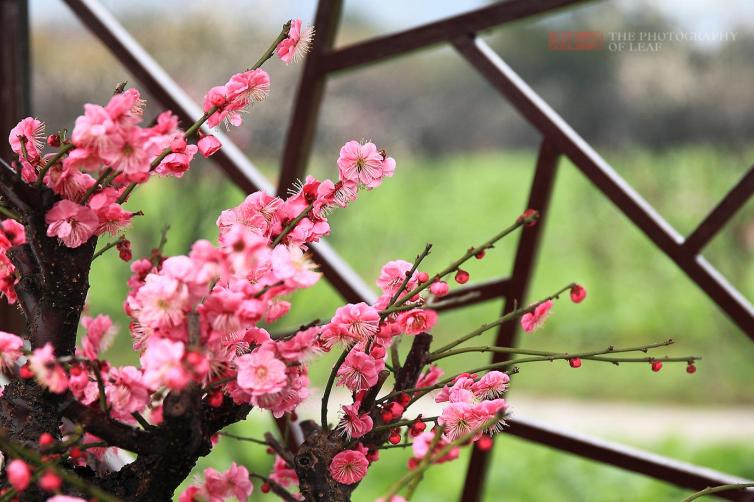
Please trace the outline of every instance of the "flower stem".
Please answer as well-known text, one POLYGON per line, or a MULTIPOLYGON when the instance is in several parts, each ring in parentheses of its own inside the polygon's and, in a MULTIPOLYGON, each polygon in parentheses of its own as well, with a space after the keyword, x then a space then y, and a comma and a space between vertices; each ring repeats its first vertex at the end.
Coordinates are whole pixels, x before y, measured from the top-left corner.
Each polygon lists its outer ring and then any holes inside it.
POLYGON ((222 431, 218 433, 223 436, 238 440, 250 442, 266 446, 270 445, 264 440, 254 438, 250 437, 241 436, 226 432, 222 431))
POLYGON ((271 244, 273 248, 279 244, 289 233, 293 231, 300 221, 304 219, 309 213, 313 207, 314 203, 313 201, 300 213, 292 220, 288 223, 281 233, 277 236, 271 244))
POLYGON ((730 484, 720 485, 713 487, 708 487, 700 491, 696 492, 688 497, 684 498, 681 502, 690 502, 704 496, 723 492, 728 491, 738 490, 742 490, 748 488, 754 487, 754 483, 740 483, 738 484, 730 484))
POLYGON ((104 246, 93 255, 92 260, 93 261, 102 255, 110 249, 116 246, 120 242, 125 239, 122 237, 118 239, 109 243, 104 246))
POLYGON ((72 143, 65 143, 59 150, 45 165, 39 172, 37 180, 35 184, 38 187, 42 185, 44 178, 49 169, 54 165, 65 155, 71 150, 75 148, 72 143))
POLYGON ((13 211, 12 210, 1 205, 0 206, 0 214, 1 214, 7 217, 16 221, 21 221, 21 217, 13 211))
POLYGON ((329 430, 329 424, 327 423, 328 405, 329 397, 333 387, 337 372, 344 362, 352 347, 349 347, 343 351, 334 366, 329 376, 322 399, 321 408, 321 425, 324 430, 329 430))
POLYGON ((284 24, 281 31, 276 39, 272 43, 268 49, 250 69, 250 70, 254 70, 259 68, 269 59, 273 56, 277 47, 284 39, 288 37, 289 31, 291 26, 291 22, 290 20, 284 24))
POLYGON ((430 361, 438 359, 438 355, 449 350, 458 345, 470 339, 480 335, 486 331, 524 314, 533 311, 536 307, 549 300, 556 299, 564 292, 570 289, 575 284, 571 283, 549 296, 535 303, 524 308, 517 309, 489 323, 484 324, 470 333, 434 351, 430 355, 430 361))

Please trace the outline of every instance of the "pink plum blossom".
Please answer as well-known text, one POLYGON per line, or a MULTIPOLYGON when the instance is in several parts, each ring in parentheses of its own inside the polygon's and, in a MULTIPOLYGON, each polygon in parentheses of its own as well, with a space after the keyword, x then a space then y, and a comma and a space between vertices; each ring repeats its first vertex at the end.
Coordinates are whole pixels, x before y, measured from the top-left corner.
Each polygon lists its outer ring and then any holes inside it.
MULTIPOLYGON (((339 369, 337 373, 338 383, 355 392, 363 389, 367 389, 376 384, 378 377, 378 372, 382 369, 376 360, 370 355, 358 350, 351 350, 339 369)), ((380 363, 384 364, 381 360, 380 363)))
POLYGON ((369 463, 364 453, 354 450, 346 450, 340 452, 334 456, 330 464, 329 469, 330 474, 335 481, 342 484, 354 484, 360 481, 366 475, 369 463))
POLYGON ((88 316, 82 316, 81 323, 86 330, 86 334, 81 343, 83 356, 89 359, 97 359, 102 351, 107 349, 110 345, 116 332, 109 316, 105 315, 99 315, 93 318, 88 316))
POLYGON ((51 344, 47 343, 42 348, 38 348, 34 350, 29 358, 29 365, 37 380, 40 384, 51 392, 61 394, 68 388, 68 377, 64 369, 57 361, 54 354, 54 350, 51 344))
POLYGON ((121 368, 114 368, 109 372, 105 388, 106 397, 116 415, 122 419, 127 417, 130 419, 132 413, 143 411, 149 401, 150 392, 148 387, 145 383, 143 374, 137 368, 130 366, 126 366, 121 368))
POLYGON ((552 300, 547 300, 538 305, 532 312, 525 313, 521 318, 521 325, 525 332, 529 333, 534 331, 541 326, 549 315, 550 309, 552 308, 553 304, 552 300))
POLYGON ((303 25, 301 19, 293 19, 288 32, 288 36, 277 45, 275 51, 279 58, 287 64, 300 61, 309 50, 314 32, 313 28, 309 26, 303 25))
POLYGON ((337 161, 341 182, 365 186, 369 189, 375 188, 381 184, 384 177, 392 176, 395 166, 395 161, 389 158, 387 160, 372 142, 362 144, 356 141, 349 141, 341 148, 339 157, 337 161))
POLYGON ((19 337, 13 334, 1 331, 0 332, 0 373, 3 373, 7 371, 15 364, 22 354, 23 344, 23 340, 19 337))
POLYGON ((199 151, 203 157, 207 158, 211 156, 218 151, 219 151, 222 146, 221 142, 213 135, 205 135, 201 137, 197 143, 197 146, 199 151))
POLYGON ((361 401, 355 401, 352 405, 342 406, 343 414, 337 428, 344 432, 348 439, 358 438, 366 434, 372 430, 373 426, 373 421, 368 413, 360 413, 359 409, 361 405, 361 401))
POLYGON ((94 234, 99 224, 99 220, 96 214, 91 208, 77 204, 69 200, 61 200, 54 205, 45 215, 45 220, 48 225, 47 234, 50 237, 58 237, 67 247, 74 248, 81 246, 89 240, 94 234))
POLYGON ((427 309, 413 309, 402 313, 398 317, 398 324, 403 332, 408 335, 414 335, 431 330, 437 321, 437 314, 435 311, 427 309))
POLYGON ((9 137, 9 142, 12 150, 21 158, 35 164, 40 160, 45 128, 44 123, 32 117, 23 118, 10 132, 9 137), (24 149, 28 158, 24 159, 24 149))
POLYGON ((251 391, 252 395, 257 396, 274 393, 283 389, 287 382, 286 367, 285 363, 276 358, 272 350, 260 349, 251 354, 247 354, 237 358, 235 362, 238 369, 237 382, 240 387, 251 391))
POLYGON ((346 333, 347 337, 355 341, 365 341, 370 337, 375 335, 378 329, 380 316, 377 310, 363 302, 355 304, 349 304, 337 309, 334 316, 331 320, 330 324, 341 331, 346 333))
POLYGON ((182 362, 185 351, 185 345, 181 342, 160 338, 150 338, 146 344, 146 349, 142 354, 140 360, 144 373, 143 382, 151 389, 157 389, 162 386, 178 391, 186 387, 190 380, 190 374, 185 368, 182 362))
POLYGON ((15 459, 10 462, 6 467, 5 471, 10 485, 18 492, 24 491, 29 485, 31 481, 32 472, 29 466, 23 460, 15 459))

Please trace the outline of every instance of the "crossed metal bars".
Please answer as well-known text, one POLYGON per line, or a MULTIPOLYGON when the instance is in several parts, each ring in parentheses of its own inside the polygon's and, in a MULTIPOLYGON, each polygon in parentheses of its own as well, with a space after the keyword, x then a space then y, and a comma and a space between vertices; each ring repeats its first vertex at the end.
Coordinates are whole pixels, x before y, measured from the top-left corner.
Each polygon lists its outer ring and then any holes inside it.
MULTIPOLYGON (((477 36, 476 32, 583 2, 587 0, 511 0, 393 34, 338 48, 333 48, 341 13, 342 0, 319 0, 315 21, 317 37, 304 67, 289 128, 277 192, 283 195, 288 185, 305 174, 320 106, 328 75, 396 57, 436 44, 449 43, 543 135, 527 207, 538 209, 546 216, 560 156, 565 156, 708 295, 748 336, 754 341, 754 307, 700 255, 702 249, 754 193, 754 166, 685 240, 589 146, 589 145, 477 36)), ((694 490, 716 485, 747 482, 739 478, 520 418, 510 420, 509 434, 694 490)), ((184 123, 191 123, 202 111, 97 0, 64 0, 80 19, 161 104, 174 110, 184 123)), ((498 298, 505 298, 504 312, 525 301, 544 223, 521 233, 511 276, 455 289, 445 309, 456 308, 498 298)), ((23 67, 28 47, 26 0, 0 0, 0 16, 5 30, 6 41, 16 45, 0 47, 2 58, 2 126, 13 127, 28 91, 28 79, 8 79, 9 68, 23 67)), ((375 295, 355 273, 325 242, 314 248, 315 257, 325 276, 348 302, 372 301, 375 295)), ((262 189, 272 194, 274 188, 227 137, 222 136, 223 149, 212 157, 234 183, 247 192, 262 189)), ((472 502, 481 499, 489 453, 474 449, 470 463, 461 500, 472 502)), ((496 341, 506 346, 516 342, 516 323, 502 324, 496 341)), ((731 500, 754 500, 754 492, 730 491, 718 495, 731 500)), ((506 356, 496 353, 497 361, 506 356)))

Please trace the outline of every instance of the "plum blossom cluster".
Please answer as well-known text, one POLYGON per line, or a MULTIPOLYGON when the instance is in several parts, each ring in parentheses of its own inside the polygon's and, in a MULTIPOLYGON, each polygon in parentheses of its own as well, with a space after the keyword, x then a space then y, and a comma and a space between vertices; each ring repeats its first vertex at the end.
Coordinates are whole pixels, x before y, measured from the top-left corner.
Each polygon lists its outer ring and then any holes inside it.
POLYGON ((10 304, 14 304, 17 299, 15 290, 15 286, 18 280, 15 271, 15 267, 7 255, 8 250, 12 247, 20 245, 26 242, 25 231, 24 226, 12 219, 5 219, 0 222, 0 295, 4 296, 10 304))

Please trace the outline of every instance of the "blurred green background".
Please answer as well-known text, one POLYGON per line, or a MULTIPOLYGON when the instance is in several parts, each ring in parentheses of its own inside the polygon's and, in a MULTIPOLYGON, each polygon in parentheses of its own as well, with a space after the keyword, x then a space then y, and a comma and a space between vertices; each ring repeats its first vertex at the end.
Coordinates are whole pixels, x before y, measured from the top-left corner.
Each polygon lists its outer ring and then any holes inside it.
MULTIPOLYGON (((586 286, 590 295, 582 305, 560 302, 543 330, 520 338, 523 347, 566 351, 648 343, 674 338, 678 343, 657 354, 704 356, 695 375, 687 375, 683 365, 668 365, 657 375, 644 365, 608 365, 587 362, 577 371, 560 362, 521 367, 509 397, 515 411, 516 402, 555 403, 547 418, 639 447, 748 478, 754 478, 754 344, 566 160, 562 158, 530 299, 548 294, 573 280, 586 286), (646 410, 649 405, 665 425, 650 435, 646 410), (604 411, 614 405, 630 411, 619 421, 604 411), (736 418, 737 428, 717 420, 717 411, 736 418)), ((725 9, 712 1, 697 0, 675 11, 671 0, 601 2, 544 19, 516 23, 484 35, 491 45, 682 234, 687 235, 745 172, 754 157, 753 32, 746 2, 735 1, 725 9), (692 7, 706 14, 704 29, 735 31, 735 40, 717 44, 668 43, 659 53, 554 53, 547 50, 547 31, 662 31, 702 29, 692 7)), ((451 50, 440 48, 338 77, 328 87, 309 172, 322 177, 336 177, 337 148, 346 140, 368 138, 386 147, 399 163, 396 176, 331 218, 331 244, 371 286, 383 262, 399 257, 411 261, 428 240, 435 245, 425 268, 435 270, 508 224, 524 209, 540 137, 451 50)), ((315 3, 289 1, 156 3, 103 1, 195 100, 200 100, 205 90, 255 59, 282 21, 294 15, 311 20, 315 3)), ((47 121, 50 130, 69 126, 85 101, 105 102, 117 81, 128 80, 139 85, 55 0, 33 0, 34 115, 47 121)), ((667 485, 502 435, 496 442, 494 467, 489 476, 486 500, 678 501, 685 492, 667 485)), ((196 238, 216 238, 215 220, 220 210, 237 204, 244 198, 211 163, 199 162, 185 178, 160 180, 141 188, 128 206, 145 212, 128 233, 138 257, 157 244, 161 227, 170 223, 168 253, 185 253, 196 238)), ((269 65, 273 94, 231 136, 274 182, 300 66, 269 65)), ((483 1, 380 2, 380 9, 363 0, 347 1, 339 45, 479 6, 483 1)), ((749 203, 705 249, 704 256, 748 298, 754 297, 754 203, 749 203)), ((123 329, 109 355, 118 363, 135 362, 122 310, 128 267, 111 252, 94 262, 89 311, 110 314, 123 329)), ((325 282, 292 298, 294 307, 280 330, 318 317, 328 319, 341 300, 325 282)), ((416 500, 454 500, 467 469, 465 458, 433 469, 417 491, 416 500)), ((272 461, 260 446, 225 439, 195 470, 211 465, 224 470, 234 458, 266 474, 272 461)), ((443 316, 433 335, 446 341, 498 316, 503 305, 492 302, 443 316)), ((390 450, 355 494, 355 500, 374 500, 404 468, 408 453, 390 450)), ((468 266, 473 282, 509 274, 517 236, 468 266)), ((265 415, 255 410, 248 421, 232 430, 256 436, 271 425, 265 415)), ((333 359, 326 356, 311 366, 313 390, 321 389, 333 359)), ((478 365, 478 355, 442 361, 448 373, 478 365)), ((152 117, 162 109, 151 101, 146 116, 152 117)))

